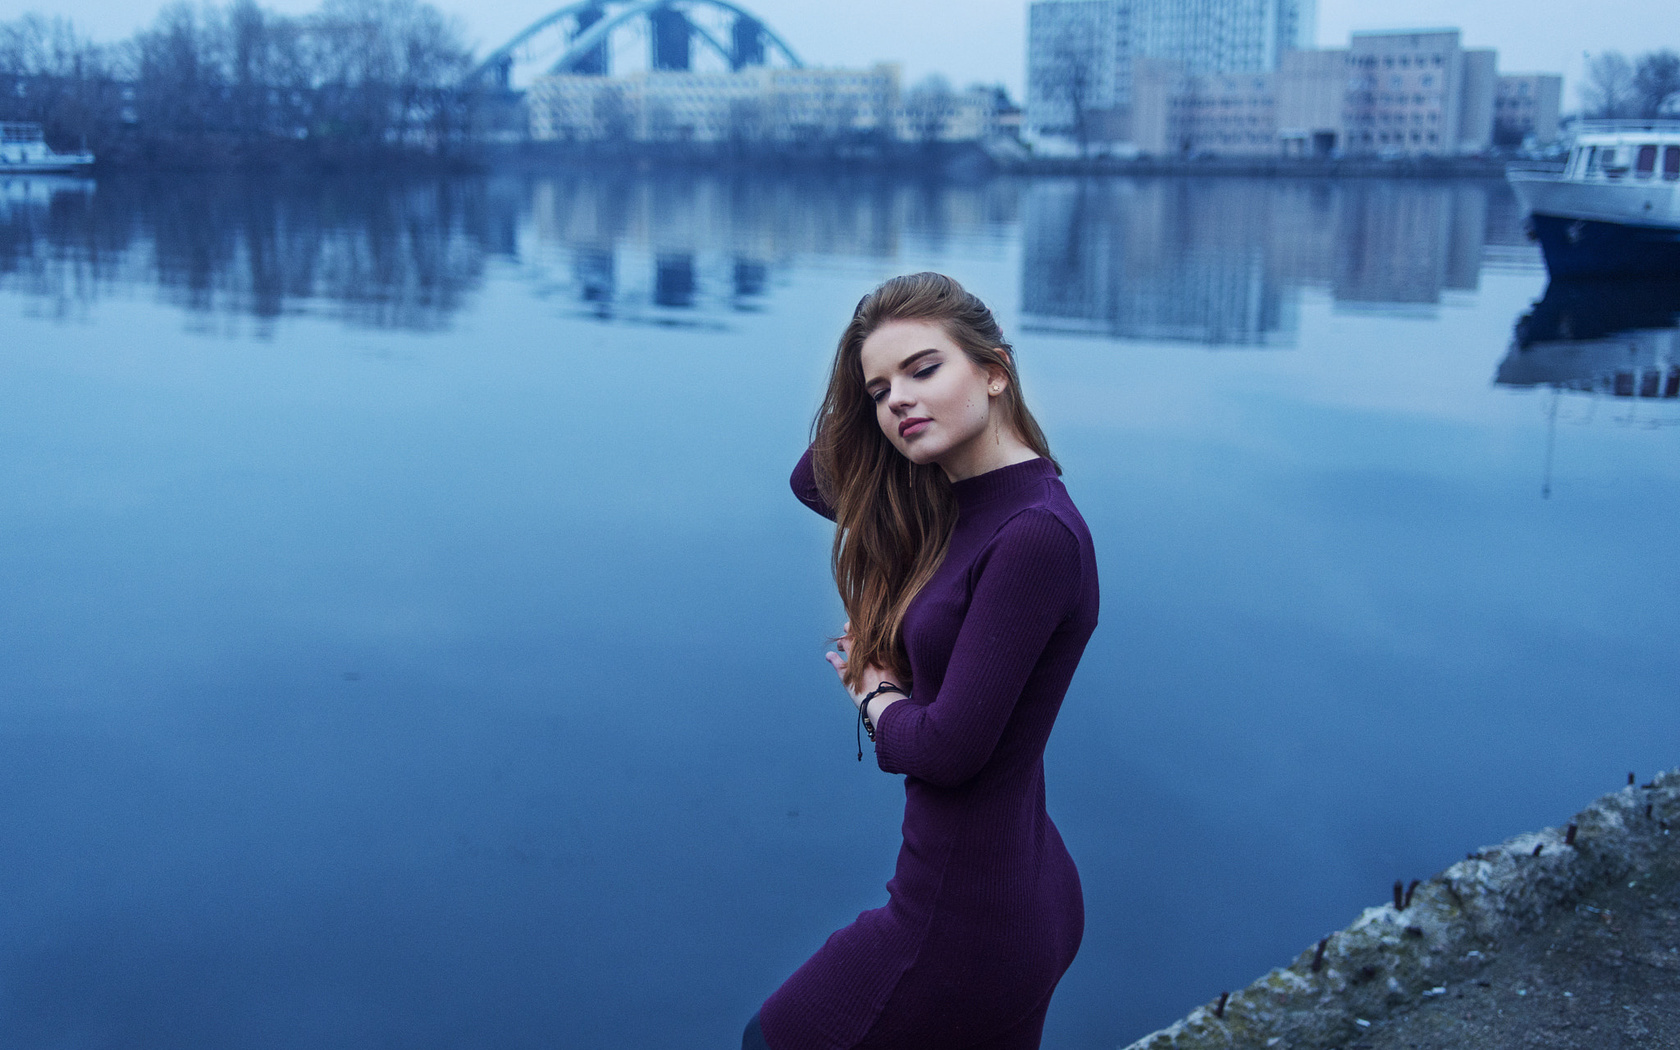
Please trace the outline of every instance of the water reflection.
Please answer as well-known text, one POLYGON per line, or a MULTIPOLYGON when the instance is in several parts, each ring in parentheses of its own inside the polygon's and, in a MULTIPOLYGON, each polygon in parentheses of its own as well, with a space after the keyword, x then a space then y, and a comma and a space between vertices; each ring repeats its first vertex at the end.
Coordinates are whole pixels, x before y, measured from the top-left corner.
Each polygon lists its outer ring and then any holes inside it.
POLYGON ((582 307, 581 313, 606 319, 674 324, 716 322, 721 314, 760 309, 778 271, 787 271, 801 256, 888 258, 900 257, 909 239, 936 249, 975 238, 998 239, 1017 219, 1019 186, 1004 179, 978 185, 946 185, 875 179, 763 178, 744 176, 653 176, 638 180, 613 180, 585 173, 562 173, 535 180, 529 185, 530 223, 538 248, 523 263, 539 273, 546 293, 582 307))
POLYGON ((106 180, 97 184, 12 179, 0 196, 0 284, 66 303, 92 301, 116 283, 155 285, 168 302, 194 313, 246 315, 267 322, 288 313, 321 308, 346 321, 381 327, 429 329, 443 325, 480 281, 486 254, 512 242, 513 224, 503 221, 483 182, 449 181, 417 183, 352 180, 308 185, 232 178, 194 177, 169 180, 106 180))
POLYGON ((348 180, 304 184, 248 179, 106 180, 99 184, 13 179, 0 195, 0 285, 68 305, 92 301, 115 283, 157 286, 165 300, 196 314, 244 314, 266 324, 291 312, 324 312, 361 325, 423 329, 442 327, 480 285, 488 258, 514 261, 540 295, 574 314, 622 323, 726 325, 731 313, 758 310, 799 258, 834 256, 891 259, 923 251, 951 255, 1020 238, 1022 309, 1029 327, 1230 346, 1292 345, 1301 289, 1324 289, 1345 308, 1428 312, 1454 291, 1473 291, 1484 263, 1537 264, 1513 199, 1502 185, 1470 182, 1297 181, 1256 179, 1048 180, 945 184, 874 179, 676 175, 625 177, 573 171, 542 176, 387 182, 348 180))
POLYGON ((1485 255, 1532 259, 1508 192, 1490 184, 1376 181, 1310 182, 1223 179, 1142 181, 1042 180, 1026 190, 1022 300, 1030 325, 1044 329, 1098 332, 1124 338, 1175 340, 1234 346, 1290 345, 1295 339, 1298 293, 1304 287, 1324 288, 1345 307, 1431 308, 1452 290, 1475 291, 1485 255))
POLYGON ((1656 282, 1553 280, 1540 301, 1517 321, 1510 348, 1498 367, 1494 381, 1502 386, 1523 387, 1547 386, 1562 390, 1598 393, 1620 398, 1673 399, 1680 397, 1680 284, 1668 280, 1656 282))

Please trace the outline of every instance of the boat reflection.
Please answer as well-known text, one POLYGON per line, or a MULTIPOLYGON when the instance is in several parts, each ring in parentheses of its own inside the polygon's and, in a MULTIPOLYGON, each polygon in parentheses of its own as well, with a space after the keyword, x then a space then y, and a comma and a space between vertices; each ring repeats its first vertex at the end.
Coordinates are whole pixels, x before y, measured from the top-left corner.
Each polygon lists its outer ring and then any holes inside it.
POLYGON ((1596 393, 1618 398, 1673 399, 1680 397, 1680 281, 1622 281, 1579 279, 1553 279, 1541 300, 1517 321, 1511 345, 1496 371, 1495 384, 1512 387, 1550 387, 1560 390, 1596 393))

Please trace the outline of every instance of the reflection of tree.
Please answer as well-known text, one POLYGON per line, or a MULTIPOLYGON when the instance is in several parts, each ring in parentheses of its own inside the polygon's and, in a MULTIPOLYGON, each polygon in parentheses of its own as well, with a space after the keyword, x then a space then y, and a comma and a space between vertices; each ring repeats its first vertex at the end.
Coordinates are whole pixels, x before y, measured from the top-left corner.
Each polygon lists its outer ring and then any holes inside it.
POLYGON ((65 300, 94 298, 116 280, 156 282, 168 299, 192 311, 244 314, 263 319, 320 309, 363 325, 430 329, 444 325, 481 278, 485 255, 505 239, 496 207, 516 204, 509 198, 490 204, 484 183, 388 183, 364 179, 308 185, 251 180, 179 179, 160 184, 105 180, 96 194, 66 193, 0 211, 0 284, 65 300))

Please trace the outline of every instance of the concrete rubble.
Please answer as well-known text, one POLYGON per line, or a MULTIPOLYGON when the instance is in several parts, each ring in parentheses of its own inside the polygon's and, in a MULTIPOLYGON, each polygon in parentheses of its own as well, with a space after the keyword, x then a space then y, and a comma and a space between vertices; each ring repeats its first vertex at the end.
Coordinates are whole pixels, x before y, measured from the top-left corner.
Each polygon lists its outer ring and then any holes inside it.
POLYGON ((1357 1045, 1385 1020, 1423 1010, 1472 970, 1494 961, 1500 950, 1596 892, 1652 871, 1674 872, 1680 865, 1680 773, 1680 768, 1598 799, 1564 826, 1518 836, 1473 854, 1430 879, 1396 890, 1396 901, 1368 909, 1349 927, 1304 950, 1295 960, 1220 1001, 1201 1006, 1171 1026, 1132 1043, 1125 1050, 1307 1050, 1357 1045))

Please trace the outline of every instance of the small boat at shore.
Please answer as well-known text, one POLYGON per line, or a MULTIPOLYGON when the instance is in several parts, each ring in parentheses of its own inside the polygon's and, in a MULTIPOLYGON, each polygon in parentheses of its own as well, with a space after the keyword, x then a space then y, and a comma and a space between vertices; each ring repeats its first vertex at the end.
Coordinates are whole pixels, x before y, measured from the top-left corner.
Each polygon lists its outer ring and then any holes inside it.
POLYGON ((1513 167, 1506 176, 1528 214, 1532 232, 1540 242, 1549 272, 1555 276, 1636 275, 1680 275, 1680 120, 1583 121, 1563 171, 1539 171, 1513 167))
POLYGON ((90 152, 63 153, 55 152, 46 142, 41 124, 26 122, 0 122, 0 175, 70 173, 90 170, 95 158, 90 152))

